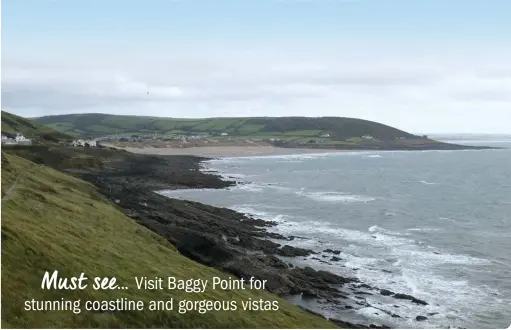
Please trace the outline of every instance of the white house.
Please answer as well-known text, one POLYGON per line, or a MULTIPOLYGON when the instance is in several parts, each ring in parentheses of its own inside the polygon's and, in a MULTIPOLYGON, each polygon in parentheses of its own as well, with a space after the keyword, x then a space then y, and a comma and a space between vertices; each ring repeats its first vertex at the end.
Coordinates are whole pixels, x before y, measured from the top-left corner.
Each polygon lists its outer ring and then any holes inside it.
POLYGON ((16 144, 15 140, 4 135, 2 135, 1 138, 1 144, 3 145, 16 144))
POLYGON ((326 134, 323 134, 319 137, 326 138, 330 137, 330 134, 328 133, 324 133, 326 134))
POLYGON ((85 145, 85 141, 82 139, 72 140, 72 145, 75 147, 83 147, 85 145))
POLYGON ((78 140, 73 140, 72 145, 75 147, 87 147, 85 146, 92 147, 97 147, 97 140, 92 140, 76 139, 78 140))
POLYGON ((220 136, 226 136, 229 134, 224 132, 220 134, 222 135, 220 136))
POLYGON ((373 140, 374 138, 372 136, 368 135, 365 135, 361 137, 364 139, 369 140, 373 140))
POLYGON ((97 147, 97 141, 95 140, 87 140, 86 143, 86 145, 87 143, 89 147, 97 147))
POLYGON ((26 139, 22 134, 17 133, 15 139, 16 144, 24 145, 28 145, 32 144, 32 141, 30 139, 26 139))

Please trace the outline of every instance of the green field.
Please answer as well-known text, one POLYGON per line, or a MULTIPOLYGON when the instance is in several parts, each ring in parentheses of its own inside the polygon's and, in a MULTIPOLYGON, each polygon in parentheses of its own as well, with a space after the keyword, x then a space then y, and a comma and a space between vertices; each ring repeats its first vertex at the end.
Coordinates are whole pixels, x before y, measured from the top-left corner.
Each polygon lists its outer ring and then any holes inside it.
POLYGON ((328 328, 335 326, 326 320, 305 312, 265 291, 220 290, 189 294, 179 291, 155 290, 136 290, 134 276, 174 276, 180 279, 196 278, 210 279, 214 276, 227 277, 224 273, 197 263, 179 254, 174 247, 165 240, 126 216, 115 206, 106 201, 91 184, 2 151, 2 327, 29 328, 87 328, 91 327, 110 328, 128 327, 145 328, 328 328), (251 299, 278 300, 280 309, 276 311, 242 311, 198 313, 194 311, 181 314, 176 311, 147 311, 90 312, 83 310, 78 314, 68 311, 41 312, 24 310, 24 301, 29 300, 62 300, 109 300, 124 298, 143 301, 147 305, 152 300, 223 300, 245 301, 251 299), (85 272, 88 277, 102 276, 116 276, 120 284, 129 286, 129 290, 93 290, 89 287, 84 290, 44 290, 40 288, 43 272, 57 270, 63 276, 70 277, 85 272))
POLYGON ((286 138, 319 137, 324 134, 331 134, 327 140, 336 141, 342 141, 350 138, 370 135, 379 140, 394 140, 399 137, 411 137, 409 133, 378 123, 360 119, 339 117, 307 117, 221 118, 187 119, 177 118, 168 118, 98 114, 78 114, 74 115, 61 115, 41 117, 34 119, 42 124, 48 125, 63 132, 79 136, 99 136, 119 134, 155 133, 164 135, 179 132, 186 134, 204 134, 219 135, 226 132, 230 136, 252 137, 269 138, 267 137, 286 138))

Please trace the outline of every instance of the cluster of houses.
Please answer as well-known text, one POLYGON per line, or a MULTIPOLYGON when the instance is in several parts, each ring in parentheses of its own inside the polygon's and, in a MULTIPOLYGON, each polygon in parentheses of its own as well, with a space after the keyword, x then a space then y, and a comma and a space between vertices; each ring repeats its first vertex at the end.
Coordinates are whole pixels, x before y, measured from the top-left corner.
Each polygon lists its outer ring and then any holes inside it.
POLYGON ((77 147, 98 147, 98 145, 97 140, 87 139, 78 139, 72 141, 72 146, 77 147))
POLYGON ((25 138, 22 134, 18 133, 17 133, 15 137, 11 138, 5 135, 1 135, 1 144, 4 145, 31 145, 33 140, 25 138))

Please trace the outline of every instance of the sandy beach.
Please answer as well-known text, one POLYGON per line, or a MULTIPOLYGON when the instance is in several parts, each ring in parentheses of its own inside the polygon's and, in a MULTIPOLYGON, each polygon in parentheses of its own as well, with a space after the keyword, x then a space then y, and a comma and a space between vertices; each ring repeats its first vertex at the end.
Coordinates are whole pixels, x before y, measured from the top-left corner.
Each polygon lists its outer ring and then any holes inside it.
POLYGON ((302 154, 332 153, 337 152, 347 152, 344 150, 320 149, 294 148, 281 148, 270 146, 213 146, 211 147, 201 147, 179 148, 154 148, 150 147, 140 148, 127 147, 122 149, 130 152, 142 154, 167 155, 189 155, 214 158, 229 157, 265 156, 287 155, 302 154))

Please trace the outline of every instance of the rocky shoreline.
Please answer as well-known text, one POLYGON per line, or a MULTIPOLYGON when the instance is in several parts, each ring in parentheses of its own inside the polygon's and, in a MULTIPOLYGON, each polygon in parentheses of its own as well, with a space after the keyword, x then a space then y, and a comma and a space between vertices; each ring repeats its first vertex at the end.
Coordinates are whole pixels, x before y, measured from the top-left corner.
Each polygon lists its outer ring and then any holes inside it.
MULTIPOLYGON (((267 281, 267 290, 302 306, 301 301, 312 301, 319 306, 329 306, 330 315, 338 315, 347 310, 371 307, 394 318, 404 317, 369 304, 365 297, 375 295, 394 298, 397 304, 400 300, 407 300, 419 305, 427 305, 428 303, 409 295, 393 292, 367 285, 356 278, 307 267, 299 268, 288 261, 284 261, 279 257, 312 257, 330 263, 341 262, 339 250, 313 251, 292 246, 293 237, 286 237, 268 230, 277 223, 251 217, 232 210, 179 199, 168 198, 156 192, 166 189, 208 188, 219 189, 235 185, 236 181, 224 181, 219 175, 201 172, 201 162, 208 159, 191 156, 157 156, 134 154, 122 151, 90 151, 96 161, 91 163, 64 163, 46 164, 81 178, 95 185, 103 195, 118 206, 122 211, 142 225, 157 233, 176 246, 180 253, 202 264, 210 266, 243 278, 255 277, 267 281)), ((355 324, 329 318, 342 327, 359 328, 389 328, 383 324, 355 324)), ((417 314, 416 321, 426 320, 427 316, 417 314)), ((309 312, 317 313, 320 308, 309 312)))

